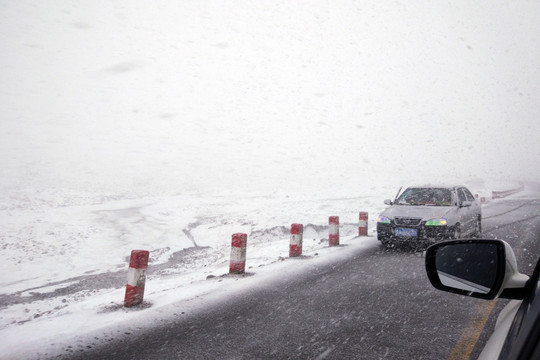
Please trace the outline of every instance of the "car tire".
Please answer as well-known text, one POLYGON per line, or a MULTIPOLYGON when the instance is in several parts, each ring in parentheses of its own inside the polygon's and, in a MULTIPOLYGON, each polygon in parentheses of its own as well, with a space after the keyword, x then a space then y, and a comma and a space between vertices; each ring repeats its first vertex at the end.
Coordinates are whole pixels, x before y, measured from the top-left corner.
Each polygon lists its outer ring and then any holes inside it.
POLYGON ((461 230, 460 225, 458 222, 454 227, 452 237, 452 239, 460 239, 462 234, 461 235, 461 230))
POLYGON ((377 238, 381 243, 384 247, 391 247, 391 243, 390 239, 386 236, 382 235, 378 235, 377 238))
POLYGON ((475 229, 473 235, 474 238, 481 238, 482 234, 481 222, 481 218, 479 215, 478 217, 475 224, 475 229))

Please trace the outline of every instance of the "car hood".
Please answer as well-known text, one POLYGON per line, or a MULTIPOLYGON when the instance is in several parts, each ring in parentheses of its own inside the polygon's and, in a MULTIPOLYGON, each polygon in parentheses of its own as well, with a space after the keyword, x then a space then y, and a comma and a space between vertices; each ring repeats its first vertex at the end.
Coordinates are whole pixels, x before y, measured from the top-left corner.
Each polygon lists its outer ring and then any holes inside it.
POLYGON ((384 210, 384 211, 380 214, 389 218, 400 217, 408 217, 421 218, 424 220, 440 218, 444 217, 455 208, 451 206, 422 206, 400 205, 394 205, 384 210))

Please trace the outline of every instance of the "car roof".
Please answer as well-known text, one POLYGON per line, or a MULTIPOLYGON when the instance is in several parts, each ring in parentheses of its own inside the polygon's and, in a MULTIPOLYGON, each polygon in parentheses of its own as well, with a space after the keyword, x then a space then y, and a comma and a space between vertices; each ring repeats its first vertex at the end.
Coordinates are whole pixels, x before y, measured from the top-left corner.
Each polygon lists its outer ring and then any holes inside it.
POLYGON ((438 184, 422 184, 420 185, 412 185, 405 187, 408 188, 440 188, 453 189, 462 187, 466 187, 462 185, 458 185, 438 184))

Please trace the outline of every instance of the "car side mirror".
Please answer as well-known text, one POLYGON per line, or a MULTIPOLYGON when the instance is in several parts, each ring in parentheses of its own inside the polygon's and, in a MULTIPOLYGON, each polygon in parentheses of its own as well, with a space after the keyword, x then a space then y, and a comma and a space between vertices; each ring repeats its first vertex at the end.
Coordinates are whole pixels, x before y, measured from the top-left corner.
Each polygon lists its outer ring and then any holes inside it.
POLYGON ((472 206, 472 202, 470 201, 464 201, 461 203, 461 207, 468 207, 472 206))
POLYGON ((474 239, 470 240, 457 240, 441 242, 430 246, 426 251, 426 269, 429 280, 435 288, 453 293, 484 299, 492 299, 499 297, 518 299, 522 299, 528 277, 518 272, 514 253, 509 245, 505 242, 500 240, 474 239))
POLYGON ((393 205, 392 201, 389 199, 385 199, 384 202, 385 205, 391 205, 389 206, 393 205))

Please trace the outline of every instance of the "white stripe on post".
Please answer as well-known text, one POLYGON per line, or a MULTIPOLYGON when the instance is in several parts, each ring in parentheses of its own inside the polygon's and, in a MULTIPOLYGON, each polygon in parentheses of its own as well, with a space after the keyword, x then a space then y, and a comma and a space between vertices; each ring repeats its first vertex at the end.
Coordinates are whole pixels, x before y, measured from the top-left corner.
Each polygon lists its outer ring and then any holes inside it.
POLYGON ((294 257, 301 256, 302 254, 303 232, 303 224, 292 224, 291 226, 290 245, 289 253, 289 257, 294 257))
POLYGON ((128 278, 125 295, 124 304, 127 307, 140 304, 143 300, 146 275, 146 270, 148 266, 149 255, 149 251, 143 250, 133 250, 131 253, 129 268, 128 273, 128 278))
POLYGON ((367 236, 368 234, 368 213, 366 212, 360 212, 359 215, 359 236, 367 236))
POLYGON ((246 253, 247 241, 247 234, 241 233, 237 233, 232 235, 231 253, 230 262, 230 273, 236 273, 240 274, 245 272, 246 253))
POLYGON ((329 246, 334 246, 339 245, 339 216, 330 216, 329 219, 329 246))

